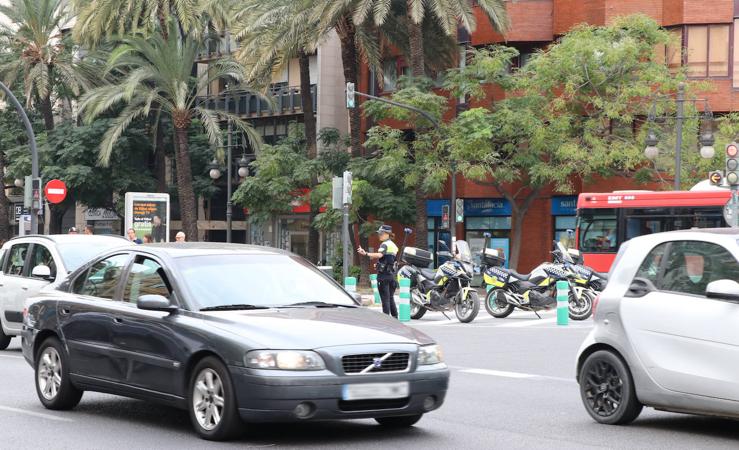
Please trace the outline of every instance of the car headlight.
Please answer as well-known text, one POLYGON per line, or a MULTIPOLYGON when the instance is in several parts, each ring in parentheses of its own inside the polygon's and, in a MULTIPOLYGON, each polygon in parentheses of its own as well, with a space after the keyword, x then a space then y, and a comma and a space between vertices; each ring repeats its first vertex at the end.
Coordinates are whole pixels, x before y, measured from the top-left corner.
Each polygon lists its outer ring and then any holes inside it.
POLYGON ((244 359, 245 365, 250 368, 259 369, 301 370, 318 370, 325 369, 325 364, 320 355, 312 351, 284 350, 255 350, 247 353, 244 359))
POLYGON ((429 365, 438 364, 443 362, 443 354, 442 350, 440 346, 435 344, 427 345, 419 346, 418 356, 417 359, 418 365, 429 365))

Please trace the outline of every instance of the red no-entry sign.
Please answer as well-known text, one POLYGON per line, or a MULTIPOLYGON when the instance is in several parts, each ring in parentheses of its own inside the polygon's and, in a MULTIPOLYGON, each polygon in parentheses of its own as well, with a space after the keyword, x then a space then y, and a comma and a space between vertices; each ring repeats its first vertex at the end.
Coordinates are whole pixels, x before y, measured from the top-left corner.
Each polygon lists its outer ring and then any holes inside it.
POLYGON ((62 202, 65 198, 67 194, 67 189, 65 184, 63 181, 56 179, 49 181, 46 185, 44 191, 46 198, 49 202, 54 204, 62 202))

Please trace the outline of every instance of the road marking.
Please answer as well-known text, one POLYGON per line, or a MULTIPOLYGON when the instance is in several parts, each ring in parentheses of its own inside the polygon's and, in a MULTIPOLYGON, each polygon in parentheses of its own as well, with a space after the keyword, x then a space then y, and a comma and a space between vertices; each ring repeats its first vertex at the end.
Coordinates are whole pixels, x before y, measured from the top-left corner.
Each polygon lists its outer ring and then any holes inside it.
POLYGON ((0 354, 0 357, 16 359, 25 359, 21 356, 13 355, 10 355, 0 354))
POLYGON ((4 406, 0 405, 0 411, 4 411, 21 414, 55 421, 66 422, 74 422, 73 420, 65 418, 59 417, 53 415, 29 411, 22 409, 4 406))
POLYGON ((468 324, 464 324, 460 322, 452 314, 450 321, 445 318, 438 320, 421 320, 413 321, 413 325, 425 325, 434 326, 449 325, 454 324, 469 325, 473 324, 477 322, 491 320, 496 318, 491 316, 485 317, 486 316, 475 318, 472 322, 468 324))
POLYGON ((560 377, 556 377, 544 375, 533 374, 514 372, 496 370, 475 368, 470 368, 450 366, 449 367, 463 373, 509 378, 518 379, 549 380, 571 383, 576 381, 573 379, 560 377))

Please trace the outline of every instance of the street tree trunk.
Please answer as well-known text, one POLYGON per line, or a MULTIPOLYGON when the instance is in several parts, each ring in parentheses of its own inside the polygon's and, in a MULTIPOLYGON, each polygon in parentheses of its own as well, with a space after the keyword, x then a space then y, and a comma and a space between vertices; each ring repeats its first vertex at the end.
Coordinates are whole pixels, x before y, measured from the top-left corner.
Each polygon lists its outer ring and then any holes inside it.
POLYGON ((175 147, 177 170, 177 182, 178 196, 183 230, 188 241, 198 241, 197 214, 197 206, 192 181, 192 176, 191 163, 188 145, 188 134, 189 116, 182 113, 183 117, 174 117, 175 135, 175 147))
MULTIPOLYGON (((340 41, 343 70, 346 83, 354 83, 356 89, 357 85, 358 77, 358 59, 355 38, 356 30, 351 18, 347 14, 339 20, 336 28, 340 41)), ((361 136, 361 113, 358 102, 355 108, 349 110, 350 140, 351 150, 352 156, 358 157, 362 155, 361 136)))
POLYGON ((157 192, 166 193, 168 189, 166 177, 166 155, 164 141, 164 131, 160 120, 160 123, 157 127, 156 131, 154 153, 154 159, 156 183, 157 192))
POLYGON ((39 107, 41 111, 44 121, 45 130, 50 131, 54 129, 54 120, 53 111, 50 94, 41 99, 39 107))
POLYGON ((511 203, 513 216, 512 221, 512 231, 509 261, 509 267, 515 270, 517 269, 520 255, 522 235, 523 231, 523 222, 534 200, 538 198, 541 191, 540 187, 533 188, 523 199, 520 203, 517 195, 512 194, 497 183, 495 186, 499 193, 502 195, 511 203))
MULTIPOLYGON (((317 131, 316 118, 313 108, 313 101, 311 93, 310 74, 310 57, 306 52, 300 51, 298 56, 300 72, 300 85, 307 153, 308 159, 315 159, 317 156, 317 131)), ((307 259, 317 265, 320 255, 320 232, 312 225, 319 212, 320 205, 314 204, 311 200, 310 204, 309 225, 307 252, 307 259)), ((311 180, 310 190, 314 189, 317 184, 317 179, 314 175, 311 180)))
MULTIPOLYGON (((9 214, 9 203, 3 187, 0 191, 0 241, 5 241, 11 238, 11 234, 9 214)), ((5 163, 5 154, 0 151, 0 173, 4 173, 5 163)))

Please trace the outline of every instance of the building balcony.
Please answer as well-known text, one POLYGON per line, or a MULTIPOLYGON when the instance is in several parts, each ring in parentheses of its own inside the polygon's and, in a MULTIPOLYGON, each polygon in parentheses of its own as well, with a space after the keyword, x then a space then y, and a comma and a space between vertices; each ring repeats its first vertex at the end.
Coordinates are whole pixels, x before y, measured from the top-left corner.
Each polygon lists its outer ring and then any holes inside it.
MULTIPOLYGON (((210 109, 226 111, 244 118, 252 118, 297 115, 303 113, 301 91, 299 87, 277 86, 270 89, 266 95, 272 99, 272 104, 265 99, 263 95, 259 95, 253 92, 244 91, 198 97, 197 105, 210 109)), ((311 95, 314 113, 317 111, 317 85, 311 85, 311 95)))

